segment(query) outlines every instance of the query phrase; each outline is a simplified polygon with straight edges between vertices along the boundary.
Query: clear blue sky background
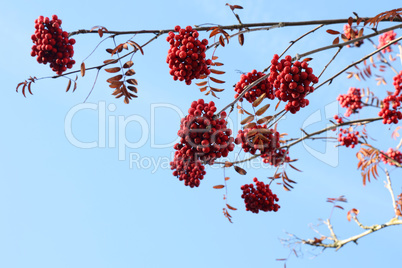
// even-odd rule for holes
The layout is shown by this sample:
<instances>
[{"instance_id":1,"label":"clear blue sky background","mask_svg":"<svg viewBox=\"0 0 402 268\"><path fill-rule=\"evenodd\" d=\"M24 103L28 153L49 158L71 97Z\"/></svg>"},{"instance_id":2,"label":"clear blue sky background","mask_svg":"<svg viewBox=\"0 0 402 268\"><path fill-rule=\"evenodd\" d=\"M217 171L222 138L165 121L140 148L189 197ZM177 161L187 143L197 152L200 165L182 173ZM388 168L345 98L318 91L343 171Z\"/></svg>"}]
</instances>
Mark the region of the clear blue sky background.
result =
<instances>
[{"instance_id":1,"label":"clear blue sky background","mask_svg":"<svg viewBox=\"0 0 402 268\"><path fill-rule=\"evenodd\" d=\"M2 95L0 109L2 128L0 139L0 267L14 268L27 267L146 267L282 267L283 263L274 260L289 256L290 249L281 245L280 238L287 238L286 232L305 238L319 236L308 227L329 216L331 205L325 202L327 197L345 195L349 202L344 205L345 211L335 210L332 221L340 239L362 232L354 223L346 222L346 211L354 207L360 209L360 220L367 225L385 222L393 216L390 195L383 186L384 176L363 188L355 157L356 149L327 147L323 142L311 142L291 148L291 157L300 159L295 164L303 173L288 169L289 176L298 182L293 191L287 193L279 186L273 185L273 191L279 195L281 208L278 213L261 213L257 215L245 211L240 186L256 176L262 180L274 174L274 169L259 165L245 166L249 174L240 177L233 169L228 169L228 202L239 210L231 212L234 223L230 224L222 214L224 190L211 189L213 185L222 184L224 176L222 169L208 167L206 177L198 189L190 189L173 177L167 165L172 156L172 148L164 146L175 140L180 118L178 111L186 112L191 101L203 97L195 85L189 86L172 80L165 62L168 45L163 37L146 47L144 56L137 54L134 59L140 97L127 105L111 96L112 92L105 81L108 77L103 70L86 106L80 106L92 87L96 72L88 72L84 78L79 78L77 91L65 93L67 79L40 80L32 86L34 95L25 97L15 92L16 85L30 76L43 77L53 75L48 66L40 65L30 55L31 42L30 37L34 30L34 21L39 15L50 16L55 13L63 20L62 29L70 31L101 25L113 30L167 29L172 27L210 23L226 25L237 23L224 1L73 1L63 2L51 1L5 1L0 11L2 63L0 67ZM400 1L239 1L231 3L242 5L245 9L237 11L244 23L257 22L347 18L355 11L361 16L372 16L384 11L400 7ZM350 244L338 251L328 250L312 260L319 251L305 246L299 259L292 255L287 267L398 267L400 253L401 227L392 227L360 240L358 246ZM215 102L220 108L233 99L232 85L240 78L236 71L262 70L268 65L273 54L282 52L289 42L314 27L308 26L247 34L243 48L233 39L227 47L216 52L223 63L225 90ZM339 107L333 103L337 95L346 93L350 86L369 87L382 97L391 86L376 87L372 84L348 80L343 75L329 87L323 87L309 98L311 105L292 118L288 118L279 124L279 131L289 133L291 137L299 137L301 126L310 132L326 126L325 117L332 117ZM324 32L328 28L342 30L343 24L324 28L293 47L288 54L302 53L331 43L333 38ZM96 110L79 110L73 118L71 126L74 137L84 142L99 141L99 132L107 138L105 145L90 149L76 148L65 135L65 122L70 110L92 106ZM324 78L371 51L373 47L367 42L361 49L344 49L334 64L330 66ZM398 144L390 135L395 126L384 127L379 123L368 128L374 144L385 150ZM77 35L75 49L76 68L101 39L95 35ZM86 62L87 66L98 64L109 57L103 49L114 46L107 40ZM336 51L327 51L315 55L311 65L318 73ZM122 136L134 144L140 144L140 148L125 148L125 160L119 160L119 145L124 145ZM396 193L401 192L401 172L390 168ZM103 115L105 124L114 136L104 132L99 120ZM129 117L138 121L123 125L118 121ZM139 36L135 39L141 44L151 36ZM239 128L237 117L233 115L235 133ZM400 70L400 61L395 61L395 67ZM317 158L312 151L324 154ZM325 228L320 228L323 234L329 234ZM116 108L103 111L102 107ZM314 120L320 114L323 120ZM323 106L329 106L327 114Z\"/></svg>"}]
</instances>

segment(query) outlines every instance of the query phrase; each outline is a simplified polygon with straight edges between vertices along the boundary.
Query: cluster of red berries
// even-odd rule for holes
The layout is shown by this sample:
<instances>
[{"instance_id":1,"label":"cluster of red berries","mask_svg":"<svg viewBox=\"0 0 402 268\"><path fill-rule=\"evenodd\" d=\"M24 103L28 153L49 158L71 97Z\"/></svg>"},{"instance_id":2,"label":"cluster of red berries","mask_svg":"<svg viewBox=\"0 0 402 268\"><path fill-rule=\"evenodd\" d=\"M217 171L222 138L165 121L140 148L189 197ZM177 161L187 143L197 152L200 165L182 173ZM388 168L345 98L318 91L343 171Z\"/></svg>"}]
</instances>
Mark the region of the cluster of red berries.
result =
<instances>
[{"instance_id":1,"label":"cluster of red berries","mask_svg":"<svg viewBox=\"0 0 402 268\"><path fill-rule=\"evenodd\" d=\"M402 90L402 71L399 71L401 72L394 77L393 78L393 83L395 90L394 95L398 96L398 94L399 96Z\"/></svg>"},{"instance_id":2,"label":"cluster of red berries","mask_svg":"<svg viewBox=\"0 0 402 268\"><path fill-rule=\"evenodd\" d=\"M261 157L263 158L263 162L267 164L269 164L276 167L282 164L290 161L290 159L288 155L287 156L288 152L286 149L282 149L276 148L278 149L262 154Z\"/></svg>"},{"instance_id":3,"label":"cluster of red berries","mask_svg":"<svg viewBox=\"0 0 402 268\"><path fill-rule=\"evenodd\" d=\"M190 149L191 150L188 146L179 145L174 147L177 151L175 153L174 160L170 164L173 171L173 175L181 180L179 181L184 181L185 186L190 186L191 188L200 186L200 181L203 179L205 174L206 174L205 167L200 160L196 160L191 156L185 155L185 152Z\"/></svg>"},{"instance_id":4,"label":"cluster of red berries","mask_svg":"<svg viewBox=\"0 0 402 268\"><path fill-rule=\"evenodd\" d=\"M401 96L389 95L383 101L383 106L381 110L378 115L383 117L383 123L385 124L389 124L393 123L397 124L399 120L401 120L402 119L402 115L401 111L396 110L400 107L402 98ZM392 111L390 108L390 104L392 101Z\"/></svg>"},{"instance_id":5,"label":"cluster of red berries","mask_svg":"<svg viewBox=\"0 0 402 268\"><path fill-rule=\"evenodd\" d=\"M235 142L237 144L241 144L243 149L246 153L248 152L253 155L259 150L261 154L262 153L266 153L274 150L280 147L279 138L280 140L280 134L273 129L267 129L267 125L257 125L251 128L247 128L243 130L239 130Z\"/></svg>"},{"instance_id":6,"label":"cluster of red berries","mask_svg":"<svg viewBox=\"0 0 402 268\"><path fill-rule=\"evenodd\" d=\"M57 15L53 15L51 20L47 17L39 16L39 18L35 20L35 33L31 37L34 44L32 47L31 56L36 58L38 62L45 64L50 63L51 69L59 75L68 69L71 69L75 62L72 58L74 54L73 45L76 43L74 38L69 39L67 32L62 30L61 27L62 21L58 19Z\"/></svg>"},{"instance_id":7,"label":"cluster of red berries","mask_svg":"<svg viewBox=\"0 0 402 268\"><path fill-rule=\"evenodd\" d=\"M379 44L377 48L379 48L387 44L395 39L396 35L396 33L392 30L391 30L379 36ZM392 48L389 46L382 50L382 53L392 52ZM396 42L394 45L397 44Z\"/></svg>"},{"instance_id":8,"label":"cluster of red berries","mask_svg":"<svg viewBox=\"0 0 402 268\"><path fill-rule=\"evenodd\" d=\"M288 102L285 107L285 110L289 111L293 114L309 104L309 101L304 97L309 93L314 92L314 87L309 85L312 83L318 83L318 78L313 73L313 68L308 67L308 63L304 61L302 62L296 61L292 63L292 57L288 55L279 62L279 56L275 54L271 62L270 74L268 81L275 87L275 95L280 101Z\"/></svg>"},{"instance_id":9,"label":"cluster of red berries","mask_svg":"<svg viewBox=\"0 0 402 268\"><path fill-rule=\"evenodd\" d=\"M206 56L205 51L208 44L208 39L203 39L202 41L198 40L199 33L190 26L183 28L176 26L175 31L179 33L169 32L168 36L166 39L170 45L166 62L169 64L170 72L174 80L185 81L186 85L190 85L193 79L199 79L201 75L209 75L210 73L208 66L212 64L212 60L205 60Z\"/></svg>"},{"instance_id":10,"label":"cluster of red berries","mask_svg":"<svg viewBox=\"0 0 402 268\"><path fill-rule=\"evenodd\" d=\"M392 79L394 80L393 84L395 88L395 92L392 94L387 96L383 101L383 105L381 110L378 115L383 117L383 123L386 124L390 124L392 123L397 124L400 119L401 121L402 117L402 113L399 109L401 108L402 97L401 93L402 85L402 71ZM392 109L390 109L391 107L391 103L392 105Z\"/></svg>"},{"instance_id":11,"label":"cluster of red berries","mask_svg":"<svg viewBox=\"0 0 402 268\"><path fill-rule=\"evenodd\" d=\"M174 161L170 163L172 171L174 168L173 176L179 176L179 179L185 180L185 185L192 187L199 185L199 181L205 173L201 164L197 174L194 174L192 167L198 167L197 160L202 164L213 164L215 159L228 156L228 153L234 149L234 138L230 137L232 130L227 128L227 123L225 119L227 115L224 111L220 113L220 116L214 115L217 109L213 100L206 104L202 98L197 101L193 101L188 111L188 115L181 119L180 129L177 134L180 138L180 142L174 145L175 152ZM190 162L186 165L184 162Z\"/></svg>"},{"instance_id":12,"label":"cluster of red berries","mask_svg":"<svg viewBox=\"0 0 402 268\"><path fill-rule=\"evenodd\" d=\"M286 149L280 149L280 133L272 129L268 129L266 124L263 125L256 125L253 127L244 129L239 131L235 140L235 144L241 144L244 152L248 152L253 155L257 153L257 150L259 150L264 163L269 163L270 165L277 166L281 164L290 160L288 156L285 157Z\"/></svg>"},{"instance_id":13,"label":"cluster of red berries","mask_svg":"<svg viewBox=\"0 0 402 268\"><path fill-rule=\"evenodd\" d=\"M276 194L273 194L269 187L269 185L264 183L260 181L256 178L252 179L256 184L256 189L252 183L241 186L241 190L243 190L242 199L243 197L246 207L246 211L250 211L254 213L259 213L259 210L266 212L271 211L277 212L280 207L276 202L280 201Z\"/></svg>"},{"instance_id":14,"label":"cluster of red berries","mask_svg":"<svg viewBox=\"0 0 402 268\"><path fill-rule=\"evenodd\" d=\"M352 132L349 130L344 129L340 128L339 130L338 141L339 141L341 146L344 146L354 148L358 143L358 137L359 133L358 131L354 132Z\"/></svg>"},{"instance_id":15,"label":"cluster of red berries","mask_svg":"<svg viewBox=\"0 0 402 268\"><path fill-rule=\"evenodd\" d=\"M238 100L242 103L244 97L247 101L251 103L255 101L259 97L265 93L267 98L271 99L271 100L275 98L275 95L273 93L273 87L269 81L265 79L246 92L243 97ZM242 74L239 82L237 82L235 86L235 90L237 93L234 97L236 98L243 92L244 88L258 79L265 75L264 73L254 70L246 74Z\"/></svg>"},{"instance_id":16,"label":"cluster of red berries","mask_svg":"<svg viewBox=\"0 0 402 268\"><path fill-rule=\"evenodd\" d=\"M347 109L344 115L345 117L349 117L352 113L357 113L359 109L362 109L361 94L361 92L359 88L350 87L348 93L343 95L339 95L337 99L342 107Z\"/></svg>"},{"instance_id":17,"label":"cluster of red berries","mask_svg":"<svg viewBox=\"0 0 402 268\"><path fill-rule=\"evenodd\" d=\"M402 153L400 151L394 150L391 148L390 147L386 153L382 152L383 153L387 155L389 157L397 162L402 164ZM380 154L381 159L385 164L394 165L396 165L388 159L382 154Z\"/></svg>"},{"instance_id":18,"label":"cluster of red berries","mask_svg":"<svg viewBox=\"0 0 402 268\"><path fill-rule=\"evenodd\" d=\"M339 115L334 115L334 119L336 120L338 124L340 124L344 122L342 117L337 116Z\"/></svg>"},{"instance_id":19,"label":"cluster of red berries","mask_svg":"<svg viewBox=\"0 0 402 268\"><path fill-rule=\"evenodd\" d=\"M343 29L344 33L344 34L348 40L351 40L357 37L355 36L358 36L358 32L357 29L351 29L350 25L349 24L345 24ZM354 43L354 46L359 47L363 44L363 40L361 40ZM354 35L354 38L351 33L352 31ZM347 47L352 47L349 45L347 45Z\"/></svg>"}]
</instances>

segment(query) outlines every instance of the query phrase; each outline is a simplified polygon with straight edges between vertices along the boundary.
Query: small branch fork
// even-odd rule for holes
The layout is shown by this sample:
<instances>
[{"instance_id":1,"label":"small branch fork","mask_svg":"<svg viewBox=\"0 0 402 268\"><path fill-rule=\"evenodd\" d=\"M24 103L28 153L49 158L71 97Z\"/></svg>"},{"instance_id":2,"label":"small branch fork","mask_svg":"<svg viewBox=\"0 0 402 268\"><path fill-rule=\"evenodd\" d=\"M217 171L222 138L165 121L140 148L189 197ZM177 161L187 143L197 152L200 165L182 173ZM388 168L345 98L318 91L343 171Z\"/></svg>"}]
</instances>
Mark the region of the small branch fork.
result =
<instances>
[{"instance_id":1,"label":"small branch fork","mask_svg":"<svg viewBox=\"0 0 402 268\"><path fill-rule=\"evenodd\" d=\"M363 229L367 230L359 234L346 239L342 240L337 239L335 235L331 237L334 239L333 243L329 243L317 242L317 240L309 239L305 240L300 238L300 242L303 244L310 245L315 247L330 248L334 248L338 250L345 245L351 242L353 242L357 244L357 240L370 234L374 232L378 231L387 227L398 225L402 225L402 220L395 218L393 218L389 221L383 224L379 224L370 226L363 226L358 220L356 216L353 216L353 218L358 225ZM332 226L328 220L324 222L332 234L334 234Z\"/></svg>"},{"instance_id":2,"label":"small branch fork","mask_svg":"<svg viewBox=\"0 0 402 268\"><path fill-rule=\"evenodd\" d=\"M342 240L338 239L329 218L323 222L327 227L330 233L330 237L323 236L319 239L316 238L312 239L301 239L295 236L298 243L304 244L316 247L320 247L324 249L329 248L334 248L338 250L345 245L351 242L357 243L358 239L362 238L370 234L391 226L402 225L402 221L399 217L400 215L397 207L395 201L395 197L393 191L389 174L385 168L386 182L385 186L389 191L391 196L392 202L392 206L394 210L394 217L387 222L382 224L378 224L370 226L366 226L361 223L357 218L358 210L352 209L348 214L349 220L352 218L359 227L365 231L357 235ZM323 243L327 239L333 241L330 243Z\"/></svg>"}]
</instances>

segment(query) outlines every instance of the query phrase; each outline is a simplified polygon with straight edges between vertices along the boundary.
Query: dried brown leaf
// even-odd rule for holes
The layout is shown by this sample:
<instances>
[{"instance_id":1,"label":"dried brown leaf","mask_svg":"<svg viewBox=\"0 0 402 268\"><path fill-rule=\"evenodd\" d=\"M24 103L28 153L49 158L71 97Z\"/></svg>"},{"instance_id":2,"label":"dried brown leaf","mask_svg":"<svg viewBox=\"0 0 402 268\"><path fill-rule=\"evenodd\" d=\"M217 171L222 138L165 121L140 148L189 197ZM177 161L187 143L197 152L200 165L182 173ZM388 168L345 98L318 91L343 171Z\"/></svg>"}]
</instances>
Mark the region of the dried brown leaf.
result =
<instances>
[{"instance_id":1,"label":"dried brown leaf","mask_svg":"<svg viewBox=\"0 0 402 268\"><path fill-rule=\"evenodd\" d=\"M221 71L213 69L209 69L211 72L212 73L220 75L220 74L224 74L226 72L222 71Z\"/></svg>"},{"instance_id":2,"label":"dried brown leaf","mask_svg":"<svg viewBox=\"0 0 402 268\"><path fill-rule=\"evenodd\" d=\"M197 86L205 86L207 83L207 81L201 81L203 82L195 83Z\"/></svg>"},{"instance_id":3,"label":"dried brown leaf","mask_svg":"<svg viewBox=\"0 0 402 268\"><path fill-rule=\"evenodd\" d=\"M225 81L219 80L213 77L210 77L211 80L216 83L225 83Z\"/></svg>"},{"instance_id":4,"label":"dried brown leaf","mask_svg":"<svg viewBox=\"0 0 402 268\"><path fill-rule=\"evenodd\" d=\"M340 32L330 29L326 30L327 33L334 35L340 34Z\"/></svg>"},{"instance_id":5,"label":"dried brown leaf","mask_svg":"<svg viewBox=\"0 0 402 268\"><path fill-rule=\"evenodd\" d=\"M80 69L81 73L81 76L84 77L85 73L85 64L83 61L81 64L81 71Z\"/></svg>"},{"instance_id":6,"label":"dried brown leaf","mask_svg":"<svg viewBox=\"0 0 402 268\"><path fill-rule=\"evenodd\" d=\"M241 125L243 125L249 123L254 119L254 115L251 115L247 117L241 121Z\"/></svg>"},{"instance_id":7,"label":"dried brown leaf","mask_svg":"<svg viewBox=\"0 0 402 268\"><path fill-rule=\"evenodd\" d=\"M134 65L133 61L129 60L131 61L126 61L128 62L124 63L123 68L129 68L133 66Z\"/></svg>"},{"instance_id":8,"label":"dried brown leaf","mask_svg":"<svg viewBox=\"0 0 402 268\"><path fill-rule=\"evenodd\" d=\"M262 102L266 95L266 93L264 93L256 99L252 104L253 107L255 107L259 106L261 102Z\"/></svg>"},{"instance_id":9,"label":"dried brown leaf","mask_svg":"<svg viewBox=\"0 0 402 268\"><path fill-rule=\"evenodd\" d=\"M236 171L237 172L241 175L246 175L247 173L244 169L238 166L234 166L234 168Z\"/></svg>"},{"instance_id":10,"label":"dried brown leaf","mask_svg":"<svg viewBox=\"0 0 402 268\"><path fill-rule=\"evenodd\" d=\"M337 37L333 40L332 44L334 45L339 44L339 39L340 41L339 37Z\"/></svg>"},{"instance_id":11,"label":"dried brown leaf","mask_svg":"<svg viewBox=\"0 0 402 268\"><path fill-rule=\"evenodd\" d=\"M228 204L226 204L227 207L232 210L236 210L238 209L231 206Z\"/></svg>"},{"instance_id":12,"label":"dried brown leaf","mask_svg":"<svg viewBox=\"0 0 402 268\"><path fill-rule=\"evenodd\" d=\"M131 76L135 74L136 72L132 69L128 69L130 70L126 71L125 75L127 76Z\"/></svg>"},{"instance_id":13,"label":"dried brown leaf","mask_svg":"<svg viewBox=\"0 0 402 268\"><path fill-rule=\"evenodd\" d=\"M256 111L256 115L259 116L265 113L266 111L270 106L270 104L267 104L265 105L258 110Z\"/></svg>"},{"instance_id":14,"label":"dried brown leaf","mask_svg":"<svg viewBox=\"0 0 402 268\"><path fill-rule=\"evenodd\" d=\"M67 86L66 92L68 92L71 86L71 81L70 78Z\"/></svg>"},{"instance_id":15,"label":"dried brown leaf","mask_svg":"<svg viewBox=\"0 0 402 268\"><path fill-rule=\"evenodd\" d=\"M120 71L122 69L119 67L111 67L113 68L109 68L105 69L106 72L111 73L116 73Z\"/></svg>"},{"instance_id":16,"label":"dried brown leaf","mask_svg":"<svg viewBox=\"0 0 402 268\"><path fill-rule=\"evenodd\" d=\"M228 167L234 166L233 165L233 163L229 162L230 161L225 161L225 165L223 166Z\"/></svg>"},{"instance_id":17,"label":"dried brown leaf","mask_svg":"<svg viewBox=\"0 0 402 268\"><path fill-rule=\"evenodd\" d=\"M138 83L136 79L129 79L125 81L128 83L134 85L138 85Z\"/></svg>"},{"instance_id":18,"label":"dried brown leaf","mask_svg":"<svg viewBox=\"0 0 402 268\"><path fill-rule=\"evenodd\" d=\"M240 45L243 46L244 42L244 35L243 34L239 34L238 36L238 40Z\"/></svg>"},{"instance_id":19,"label":"dried brown leaf","mask_svg":"<svg viewBox=\"0 0 402 268\"><path fill-rule=\"evenodd\" d=\"M225 46L224 38L223 35L220 35L219 40L220 45L223 47Z\"/></svg>"}]
</instances>

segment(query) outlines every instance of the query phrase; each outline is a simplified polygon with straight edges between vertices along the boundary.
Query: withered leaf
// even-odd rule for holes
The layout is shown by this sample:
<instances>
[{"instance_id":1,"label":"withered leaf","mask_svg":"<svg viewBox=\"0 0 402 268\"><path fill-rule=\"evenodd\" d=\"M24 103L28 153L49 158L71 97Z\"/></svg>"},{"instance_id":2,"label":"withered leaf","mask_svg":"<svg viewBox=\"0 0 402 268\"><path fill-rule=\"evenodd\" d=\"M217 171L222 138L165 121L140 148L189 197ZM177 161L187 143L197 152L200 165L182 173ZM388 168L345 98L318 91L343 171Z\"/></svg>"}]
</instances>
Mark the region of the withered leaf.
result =
<instances>
[{"instance_id":1,"label":"withered leaf","mask_svg":"<svg viewBox=\"0 0 402 268\"><path fill-rule=\"evenodd\" d=\"M231 206L228 204L226 204L227 207L232 210L236 210L238 209Z\"/></svg>"},{"instance_id":2,"label":"withered leaf","mask_svg":"<svg viewBox=\"0 0 402 268\"><path fill-rule=\"evenodd\" d=\"M352 26L353 20L352 16L351 18L350 16L348 19L348 23L351 27Z\"/></svg>"},{"instance_id":3,"label":"withered leaf","mask_svg":"<svg viewBox=\"0 0 402 268\"><path fill-rule=\"evenodd\" d=\"M242 47L244 43L244 35L243 34L239 34L238 37L239 43Z\"/></svg>"},{"instance_id":4,"label":"withered leaf","mask_svg":"<svg viewBox=\"0 0 402 268\"><path fill-rule=\"evenodd\" d=\"M225 81L219 80L213 77L210 77L211 80L216 83L225 83Z\"/></svg>"},{"instance_id":5,"label":"withered leaf","mask_svg":"<svg viewBox=\"0 0 402 268\"><path fill-rule=\"evenodd\" d=\"M215 62L211 64L214 66L223 66L224 64L219 62Z\"/></svg>"},{"instance_id":6,"label":"withered leaf","mask_svg":"<svg viewBox=\"0 0 402 268\"><path fill-rule=\"evenodd\" d=\"M109 87L112 88L120 88L123 84L123 82L121 81L111 81Z\"/></svg>"},{"instance_id":7,"label":"withered leaf","mask_svg":"<svg viewBox=\"0 0 402 268\"><path fill-rule=\"evenodd\" d=\"M105 80L109 83L113 82L111 81L116 81L120 80L123 76L122 75L118 75L113 77L112 77L107 80Z\"/></svg>"},{"instance_id":8,"label":"withered leaf","mask_svg":"<svg viewBox=\"0 0 402 268\"><path fill-rule=\"evenodd\" d=\"M326 30L327 33L334 35L340 34L340 32L330 29Z\"/></svg>"},{"instance_id":9,"label":"withered leaf","mask_svg":"<svg viewBox=\"0 0 402 268\"><path fill-rule=\"evenodd\" d=\"M210 87L211 90L216 92L220 92L224 91L224 89L220 89L212 87Z\"/></svg>"},{"instance_id":10,"label":"withered leaf","mask_svg":"<svg viewBox=\"0 0 402 268\"><path fill-rule=\"evenodd\" d=\"M136 87L132 86L127 86L128 89L136 93L138 92Z\"/></svg>"},{"instance_id":11,"label":"withered leaf","mask_svg":"<svg viewBox=\"0 0 402 268\"><path fill-rule=\"evenodd\" d=\"M256 107L262 102L266 95L266 93L264 93L256 99L252 104L253 107Z\"/></svg>"},{"instance_id":12,"label":"withered leaf","mask_svg":"<svg viewBox=\"0 0 402 268\"><path fill-rule=\"evenodd\" d=\"M83 61L81 64L81 71L80 69L81 73L81 76L84 77L85 73L85 64Z\"/></svg>"},{"instance_id":13,"label":"withered leaf","mask_svg":"<svg viewBox=\"0 0 402 268\"><path fill-rule=\"evenodd\" d=\"M276 111L281 101L279 100L276 106L275 107L275 111Z\"/></svg>"},{"instance_id":14,"label":"withered leaf","mask_svg":"<svg viewBox=\"0 0 402 268\"><path fill-rule=\"evenodd\" d=\"M207 81L201 81L203 82L195 83L197 86L205 86L207 83Z\"/></svg>"},{"instance_id":15,"label":"withered leaf","mask_svg":"<svg viewBox=\"0 0 402 268\"><path fill-rule=\"evenodd\" d=\"M333 44L334 45L339 44L339 39L340 41L339 37L336 37L333 41L332 45Z\"/></svg>"},{"instance_id":16,"label":"withered leaf","mask_svg":"<svg viewBox=\"0 0 402 268\"><path fill-rule=\"evenodd\" d=\"M290 164L289 164L289 166L296 170L300 172L303 172L292 165Z\"/></svg>"},{"instance_id":17,"label":"withered leaf","mask_svg":"<svg viewBox=\"0 0 402 268\"><path fill-rule=\"evenodd\" d=\"M71 81L70 78L67 86L66 92L68 92L71 86Z\"/></svg>"},{"instance_id":18,"label":"withered leaf","mask_svg":"<svg viewBox=\"0 0 402 268\"><path fill-rule=\"evenodd\" d=\"M210 69L211 73L217 74L221 75L219 74L223 74L226 72L213 69Z\"/></svg>"},{"instance_id":19,"label":"withered leaf","mask_svg":"<svg viewBox=\"0 0 402 268\"><path fill-rule=\"evenodd\" d=\"M140 50L141 54L144 55L144 52L141 46L135 42L133 41L129 41L129 44L136 48L136 49Z\"/></svg>"},{"instance_id":20,"label":"withered leaf","mask_svg":"<svg viewBox=\"0 0 402 268\"><path fill-rule=\"evenodd\" d=\"M213 27L210 29L213 29L211 33L210 34L209 38L213 37L214 36L220 32L221 32L221 29L218 27Z\"/></svg>"},{"instance_id":21,"label":"withered leaf","mask_svg":"<svg viewBox=\"0 0 402 268\"><path fill-rule=\"evenodd\" d=\"M236 171L237 172L242 175L246 175L247 173L244 169L238 166L234 166L234 168Z\"/></svg>"},{"instance_id":22,"label":"withered leaf","mask_svg":"<svg viewBox=\"0 0 402 268\"><path fill-rule=\"evenodd\" d=\"M270 106L270 104L267 104L265 105L258 110L256 111L256 115L259 116L265 113L265 112Z\"/></svg>"},{"instance_id":23,"label":"withered leaf","mask_svg":"<svg viewBox=\"0 0 402 268\"><path fill-rule=\"evenodd\" d=\"M219 40L219 42L223 48L225 45L225 44L224 40L223 35L220 35Z\"/></svg>"},{"instance_id":24,"label":"withered leaf","mask_svg":"<svg viewBox=\"0 0 402 268\"><path fill-rule=\"evenodd\" d=\"M112 67L114 68L109 68L105 69L106 72L111 73L115 73L120 71L122 69L119 67Z\"/></svg>"},{"instance_id":25,"label":"withered leaf","mask_svg":"<svg viewBox=\"0 0 402 268\"><path fill-rule=\"evenodd\" d=\"M133 61L129 60L131 61L126 61L128 62L124 63L123 68L129 68L133 66L134 65Z\"/></svg>"},{"instance_id":26,"label":"withered leaf","mask_svg":"<svg viewBox=\"0 0 402 268\"><path fill-rule=\"evenodd\" d=\"M125 75L127 76L131 76L135 74L135 71L132 69L128 69L130 70L126 71Z\"/></svg>"},{"instance_id":27,"label":"withered leaf","mask_svg":"<svg viewBox=\"0 0 402 268\"><path fill-rule=\"evenodd\" d=\"M116 63L119 61L116 59L110 59L106 60L102 63L107 64L111 64Z\"/></svg>"},{"instance_id":28,"label":"withered leaf","mask_svg":"<svg viewBox=\"0 0 402 268\"><path fill-rule=\"evenodd\" d=\"M224 167L229 167L233 166L233 163L229 162L230 161L225 161L225 163Z\"/></svg>"},{"instance_id":29,"label":"withered leaf","mask_svg":"<svg viewBox=\"0 0 402 268\"><path fill-rule=\"evenodd\" d=\"M271 120L273 117L274 116L267 116L263 118L262 118L257 121L258 124L262 124L267 122Z\"/></svg>"},{"instance_id":30,"label":"withered leaf","mask_svg":"<svg viewBox=\"0 0 402 268\"><path fill-rule=\"evenodd\" d=\"M138 85L137 80L135 79L129 79L125 81L128 83L134 85Z\"/></svg>"},{"instance_id":31,"label":"withered leaf","mask_svg":"<svg viewBox=\"0 0 402 268\"><path fill-rule=\"evenodd\" d=\"M248 124L244 127L244 129L251 128L252 128L257 125L255 124L257 123L253 122Z\"/></svg>"},{"instance_id":32,"label":"withered leaf","mask_svg":"<svg viewBox=\"0 0 402 268\"><path fill-rule=\"evenodd\" d=\"M224 185L216 185L212 187L215 189L221 189L225 187Z\"/></svg>"},{"instance_id":33,"label":"withered leaf","mask_svg":"<svg viewBox=\"0 0 402 268\"><path fill-rule=\"evenodd\" d=\"M247 117L241 121L241 125L242 125L246 124L250 122L254 119L254 115L251 115Z\"/></svg>"}]
</instances>

